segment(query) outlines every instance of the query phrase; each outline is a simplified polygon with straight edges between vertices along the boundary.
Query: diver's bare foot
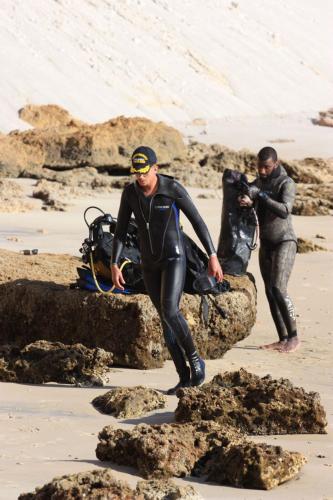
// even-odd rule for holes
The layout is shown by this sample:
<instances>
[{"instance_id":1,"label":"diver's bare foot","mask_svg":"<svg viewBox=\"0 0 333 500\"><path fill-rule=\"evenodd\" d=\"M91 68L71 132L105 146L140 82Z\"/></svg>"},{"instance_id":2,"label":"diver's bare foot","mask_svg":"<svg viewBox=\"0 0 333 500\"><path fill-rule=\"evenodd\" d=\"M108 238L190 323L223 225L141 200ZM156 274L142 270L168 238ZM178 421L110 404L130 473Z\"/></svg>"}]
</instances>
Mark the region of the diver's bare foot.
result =
<instances>
[{"instance_id":1,"label":"diver's bare foot","mask_svg":"<svg viewBox=\"0 0 333 500\"><path fill-rule=\"evenodd\" d=\"M297 336L292 338L283 344L279 350L280 352L284 353L288 353L293 352L300 348L301 344L301 342L300 340Z\"/></svg>"},{"instance_id":2,"label":"diver's bare foot","mask_svg":"<svg viewBox=\"0 0 333 500\"><path fill-rule=\"evenodd\" d=\"M259 347L260 349L269 350L280 350L287 342L287 340L283 340L281 341L280 341L265 345Z\"/></svg>"}]
</instances>

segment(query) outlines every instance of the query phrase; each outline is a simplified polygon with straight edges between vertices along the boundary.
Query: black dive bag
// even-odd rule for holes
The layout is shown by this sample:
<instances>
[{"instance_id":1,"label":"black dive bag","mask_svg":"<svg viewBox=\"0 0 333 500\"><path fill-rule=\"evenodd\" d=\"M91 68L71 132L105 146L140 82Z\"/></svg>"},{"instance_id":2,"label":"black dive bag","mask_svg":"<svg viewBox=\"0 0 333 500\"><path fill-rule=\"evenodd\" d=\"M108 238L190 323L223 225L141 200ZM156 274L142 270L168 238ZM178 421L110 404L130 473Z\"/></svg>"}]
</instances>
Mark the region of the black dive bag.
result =
<instances>
[{"instance_id":1,"label":"black dive bag","mask_svg":"<svg viewBox=\"0 0 333 500\"><path fill-rule=\"evenodd\" d=\"M251 255L251 251L255 249L258 230L258 220L254 208L240 207L238 197L245 193L248 183L246 175L238 171L226 169L223 174L222 180L223 186L223 202L221 222L221 228L217 253L224 272L231 275L240 276L246 273L249 260Z\"/></svg>"},{"instance_id":2,"label":"black dive bag","mask_svg":"<svg viewBox=\"0 0 333 500\"><path fill-rule=\"evenodd\" d=\"M85 239L80 250L83 263L93 267L98 281L102 280L107 288L112 286L112 282L110 266L111 262L112 244L117 221L111 214L106 214L100 209L96 207L88 207L83 216L89 230L89 237ZM186 274L184 288L184 293L200 295L217 295L229 290L229 283L225 280L221 283L217 283L215 279L207 275L208 257L191 238L181 231L186 255ZM132 218L128 226L126 240L120 258L120 267L125 261L122 271L125 282L125 293L147 293L145 287L142 274L139 235L136 221ZM86 218L86 213L91 209L98 209L102 214L89 224ZM80 280L77 284L84 289L83 276L88 276L78 269Z\"/></svg>"}]
</instances>

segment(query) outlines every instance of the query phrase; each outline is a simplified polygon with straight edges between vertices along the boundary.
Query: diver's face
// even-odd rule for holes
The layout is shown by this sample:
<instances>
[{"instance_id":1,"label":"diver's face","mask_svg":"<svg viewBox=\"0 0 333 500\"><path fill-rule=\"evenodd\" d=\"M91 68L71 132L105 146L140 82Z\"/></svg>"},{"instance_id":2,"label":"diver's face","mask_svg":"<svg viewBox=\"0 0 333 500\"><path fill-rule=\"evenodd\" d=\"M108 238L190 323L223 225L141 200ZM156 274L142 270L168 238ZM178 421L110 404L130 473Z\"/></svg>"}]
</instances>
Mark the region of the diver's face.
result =
<instances>
[{"instance_id":1,"label":"diver's face","mask_svg":"<svg viewBox=\"0 0 333 500\"><path fill-rule=\"evenodd\" d=\"M264 179L271 175L272 173L278 165L278 161L275 161L271 158L268 159L264 161L262 161L258 160L257 165L257 170L260 177Z\"/></svg>"},{"instance_id":2,"label":"diver's face","mask_svg":"<svg viewBox=\"0 0 333 500\"><path fill-rule=\"evenodd\" d=\"M156 164L150 168L150 169L147 173L143 174L137 173L135 175L137 183L142 187L148 187L153 186L156 180L157 168Z\"/></svg>"}]
</instances>

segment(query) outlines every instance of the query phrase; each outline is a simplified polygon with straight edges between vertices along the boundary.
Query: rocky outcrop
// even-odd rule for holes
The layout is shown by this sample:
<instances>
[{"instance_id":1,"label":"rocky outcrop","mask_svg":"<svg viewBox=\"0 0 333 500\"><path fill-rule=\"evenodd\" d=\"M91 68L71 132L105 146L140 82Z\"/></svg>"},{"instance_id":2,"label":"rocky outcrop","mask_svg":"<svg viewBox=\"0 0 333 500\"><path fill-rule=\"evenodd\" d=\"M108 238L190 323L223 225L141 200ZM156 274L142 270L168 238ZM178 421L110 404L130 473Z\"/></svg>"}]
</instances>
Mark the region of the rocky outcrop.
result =
<instances>
[{"instance_id":1,"label":"rocky outcrop","mask_svg":"<svg viewBox=\"0 0 333 500\"><path fill-rule=\"evenodd\" d=\"M36 488L33 493L24 493L19 496L19 500L48 500L52 499L71 500L85 499L94 500L144 500L143 495L136 495L135 491L125 482L115 478L109 469L96 469L96 470L63 476L55 478L50 482L39 488Z\"/></svg>"},{"instance_id":2,"label":"rocky outcrop","mask_svg":"<svg viewBox=\"0 0 333 500\"><path fill-rule=\"evenodd\" d=\"M297 238L297 252L300 253L307 253L317 251L327 251L327 249L319 245L318 245L307 239L301 238Z\"/></svg>"},{"instance_id":3,"label":"rocky outcrop","mask_svg":"<svg viewBox=\"0 0 333 500\"><path fill-rule=\"evenodd\" d=\"M173 481L171 480L147 480L143 481L140 481L137 483L136 492L137 495L142 495L144 500L203 500L202 496L198 494L192 486L181 486Z\"/></svg>"},{"instance_id":4,"label":"rocky outcrop","mask_svg":"<svg viewBox=\"0 0 333 500\"><path fill-rule=\"evenodd\" d=\"M5 266L0 271L0 282L26 275L30 279L18 279L0 284L0 343L13 343L22 348L28 343L41 339L73 344L79 342L91 348L100 347L114 354L114 364L139 368L148 368L161 367L168 354L164 344L159 318L147 295L102 295L95 293L69 289L65 284L72 280L78 260L73 257L50 255L26 256L0 251L0 262ZM226 311L225 319L213 305L210 305L206 325L201 317L199 296L183 295L181 308L188 322L200 352L205 358L219 358L234 344L248 335L255 321L256 311L256 293L254 284L248 276L236 278L228 275L232 290L216 297L218 304Z\"/></svg>"},{"instance_id":5,"label":"rocky outcrop","mask_svg":"<svg viewBox=\"0 0 333 500\"><path fill-rule=\"evenodd\" d=\"M115 462L120 465L132 466L138 469L140 474L145 478L168 478L173 476L182 477L190 475L194 469L198 461L204 458L208 452L218 446L227 446L232 443L241 442L243 438L239 432L233 428L223 427L218 423L211 421L210 422L177 424L167 424L155 425L139 424L131 430L117 429L112 426L105 427L99 434L99 442L96 449L96 455L99 460Z\"/></svg>"},{"instance_id":6,"label":"rocky outcrop","mask_svg":"<svg viewBox=\"0 0 333 500\"><path fill-rule=\"evenodd\" d=\"M19 110L18 114L20 119L30 124L32 127L40 129L46 128L79 126L86 125L83 121L73 118L67 110L57 105L34 105L30 104Z\"/></svg>"},{"instance_id":7,"label":"rocky outcrop","mask_svg":"<svg viewBox=\"0 0 333 500\"><path fill-rule=\"evenodd\" d=\"M156 409L164 408L166 404L167 398L157 390L152 389L141 386L136 386L134 387L119 387L112 389L106 393L93 399L92 403L94 407L103 413L110 414L117 418L127 418L140 416Z\"/></svg>"},{"instance_id":8,"label":"rocky outcrop","mask_svg":"<svg viewBox=\"0 0 333 500\"><path fill-rule=\"evenodd\" d=\"M314 124L323 126L332 127L333 127L333 108L329 108L327 111L323 111L319 112L319 117L318 119L314 119L312 120Z\"/></svg>"},{"instance_id":9,"label":"rocky outcrop","mask_svg":"<svg viewBox=\"0 0 333 500\"><path fill-rule=\"evenodd\" d=\"M167 478L172 476L183 477L189 475L208 475L208 479L221 483L241 487L264 489L269 489L295 476L306 460L301 454L293 452L285 452L279 447L272 446L250 442L236 429L217 422L210 421L197 423L150 425L141 424L128 431L114 428L110 426L104 428L99 435L99 441L96 451L97 458L101 460L109 460L118 464L136 467L141 475L146 478Z\"/></svg>"},{"instance_id":10,"label":"rocky outcrop","mask_svg":"<svg viewBox=\"0 0 333 500\"><path fill-rule=\"evenodd\" d=\"M176 392L179 400L175 413L175 421L184 422L217 421L223 425L230 425L240 429L245 433L254 435L283 434L326 433L325 428L327 424L325 411L320 401L319 393L307 392L302 388L294 387L288 379L274 379L269 375L262 378L241 369L235 372L227 372L216 375L211 382L196 388L180 389Z\"/></svg>"},{"instance_id":11,"label":"rocky outcrop","mask_svg":"<svg viewBox=\"0 0 333 500\"><path fill-rule=\"evenodd\" d=\"M31 210L34 208L32 203L28 199L24 197L23 189L15 182L11 180L7 179L0 179L0 212L4 212L8 213L15 212L26 212Z\"/></svg>"},{"instance_id":12,"label":"rocky outcrop","mask_svg":"<svg viewBox=\"0 0 333 500\"><path fill-rule=\"evenodd\" d=\"M21 349L8 346L0 346L0 381L10 382L38 384L52 382L89 386L103 386L106 379L107 372L113 364L112 353L107 352L99 348L93 349L89 349L81 344L65 345L59 342L52 343L42 340L28 345Z\"/></svg>"},{"instance_id":13,"label":"rocky outcrop","mask_svg":"<svg viewBox=\"0 0 333 500\"><path fill-rule=\"evenodd\" d=\"M297 193L292 213L296 215L312 216L317 215L329 215L333 213L333 182L328 182L324 184L301 184L297 185Z\"/></svg>"},{"instance_id":14,"label":"rocky outcrop","mask_svg":"<svg viewBox=\"0 0 333 500\"><path fill-rule=\"evenodd\" d=\"M137 146L148 143L156 152L159 160L162 164L184 156L187 152L181 135L177 130L161 122L157 123L144 118L128 118L121 116L110 120L102 124L90 125L80 122L70 117L66 111L58 107L50 106L30 106L21 110L19 115L38 127L24 132L15 131L6 136L0 137L0 176L7 176L16 177L21 176L42 178L44 169L49 169L58 171L80 167L96 167L103 171L128 171L131 153Z\"/></svg>"},{"instance_id":15,"label":"rocky outcrop","mask_svg":"<svg viewBox=\"0 0 333 500\"><path fill-rule=\"evenodd\" d=\"M222 484L245 488L250 488L268 490L273 488L291 479L298 473L302 466L306 461L305 457L299 453L295 452L284 451L280 446L273 446L262 443L245 443L228 447L227 451L222 447L215 453L215 459L211 464L210 471L208 468L208 480Z\"/></svg>"},{"instance_id":16,"label":"rocky outcrop","mask_svg":"<svg viewBox=\"0 0 333 500\"><path fill-rule=\"evenodd\" d=\"M86 499L93 500L199 500L203 500L191 485L181 486L170 480L155 480L139 481L134 491L125 481L119 480L114 477L113 472L107 469L100 469L57 477L42 487L36 488L34 492L21 494L18 500L51 500L49 499L74 500Z\"/></svg>"}]
</instances>

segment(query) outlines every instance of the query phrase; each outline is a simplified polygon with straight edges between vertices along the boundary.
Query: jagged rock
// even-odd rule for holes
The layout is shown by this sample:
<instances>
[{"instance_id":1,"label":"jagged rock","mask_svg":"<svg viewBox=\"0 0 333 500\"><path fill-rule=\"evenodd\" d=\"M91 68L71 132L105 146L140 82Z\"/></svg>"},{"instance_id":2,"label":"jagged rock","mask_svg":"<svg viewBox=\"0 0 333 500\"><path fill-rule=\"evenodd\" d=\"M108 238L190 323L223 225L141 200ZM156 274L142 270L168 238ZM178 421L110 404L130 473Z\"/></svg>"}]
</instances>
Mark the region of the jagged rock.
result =
<instances>
[{"instance_id":1,"label":"jagged rock","mask_svg":"<svg viewBox=\"0 0 333 500\"><path fill-rule=\"evenodd\" d=\"M15 182L11 180L7 179L0 179L0 212L25 212L33 209L32 203L24 199L23 193L23 189Z\"/></svg>"},{"instance_id":2,"label":"jagged rock","mask_svg":"<svg viewBox=\"0 0 333 500\"><path fill-rule=\"evenodd\" d=\"M157 390L152 389L141 386L134 387L119 387L111 390L104 394L93 399L92 403L94 407L103 413L110 414L117 418L129 418L143 415L150 411L157 409L164 408L167 400L167 398Z\"/></svg>"},{"instance_id":3,"label":"jagged rock","mask_svg":"<svg viewBox=\"0 0 333 500\"><path fill-rule=\"evenodd\" d=\"M0 137L0 175L14 177L21 176L42 178L44 169L62 170L88 166L98 167L103 171L110 171L129 170L130 157L133 150L141 144L148 143L156 152L160 162L165 163L185 155L186 149L180 132L162 122L157 123L144 118L127 118L123 116L118 117L101 124L91 125L83 123L71 118L66 111L58 107L33 106L28 109L21 110L19 114L29 121L37 124L38 128L21 132L15 131L6 136Z\"/></svg>"},{"instance_id":4,"label":"jagged rock","mask_svg":"<svg viewBox=\"0 0 333 500\"><path fill-rule=\"evenodd\" d=\"M208 480L217 482L221 484L245 488L263 489L266 490L271 489L291 479L298 473L302 466L306 461L305 457L299 453L295 452L284 451L280 446L273 446L262 443L245 443L234 446L230 446L226 449L222 447L217 451L208 476Z\"/></svg>"},{"instance_id":5,"label":"jagged rock","mask_svg":"<svg viewBox=\"0 0 333 500\"><path fill-rule=\"evenodd\" d=\"M144 478L168 478L173 476L182 477L190 475L199 460L203 460L207 453L217 446L227 446L231 443L237 442L243 439L237 430L212 421L199 423L149 425L139 424L131 430L117 429L111 426L105 427L99 434L99 442L96 449L96 455L99 460L106 461L112 461L118 464L136 467Z\"/></svg>"},{"instance_id":6,"label":"jagged rock","mask_svg":"<svg viewBox=\"0 0 333 500\"><path fill-rule=\"evenodd\" d=\"M180 486L171 480L146 480L137 482L136 493L142 496L144 500L203 500L202 496L198 494L192 486Z\"/></svg>"},{"instance_id":7,"label":"jagged rock","mask_svg":"<svg viewBox=\"0 0 333 500\"><path fill-rule=\"evenodd\" d=\"M300 253L307 253L317 251L327 251L327 249L321 246L316 244L309 240L305 239L299 237L298 239L297 237L297 252Z\"/></svg>"},{"instance_id":8,"label":"jagged rock","mask_svg":"<svg viewBox=\"0 0 333 500\"><path fill-rule=\"evenodd\" d=\"M333 182L328 182L324 184L297 184L297 193L292 213L296 215L314 216L315 215L330 215L333 210Z\"/></svg>"},{"instance_id":9,"label":"jagged rock","mask_svg":"<svg viewBox=\"0 0 333 500\"><path fill-rule=\"evenodd\" d=\"M283 451L280 447L254 443L247 440L238 430L225 424L213 421L203 422L197 423L150 425L141 424L128 431L107 426L99 433L99 442L96 451L97 458L101 460L109 460L118 464L136 467L144 478L167 478L172 476L183 477L189 475L210 475L207 479L239 487L269 489L293 477L300 469L307 459L299 453Z\"/></svg>"},{"instance_id":10,"label":"jagged rock","mask_svg":"<svg viewBox=\"0 0 333 500\"><path fill-rule=\"evenodd\" d=\"M96 470L63 476L55 478L50 482L39 488L36 488L34 493L24 493L20 495L18 500L48 500L52 499L65 500L77 500L85 498L91 500L145 500L141 494L136 494L134 490L130 488L126 482L115 479L111 471L107 469L96 469Z\"/></svg>"},{"instance_id":11,"label":"jagged rock","mask_svg":"<svg viewBox=\"0 0 333 500\"><path fill-rule=\"evenodd\" d=\"M168 354L164 342L159 319L149 297L145 295L102 295L95 293L69 289L61 283L68 283L75 278L75 269L79 260L73 257L52 255L24 256L0 250L0 280L5 281L0 287L0 343L14 343L20 347L40 339L74 344L78 342L90 347L100 347L114 354L114 364L139 368L148 368L161 367ZM256 311L256 293L255 286L249 276L237 277L226 276L232 287L231 291L216 297L218 303L225 311L227 316L225 320L212 304L209 309L207 327L203 322L200 312L200 300L198 296L184 295L181 304L181 308L188 322L200 352L205 358L219 358L237 342L248 335L255 321ZM19 276L23 278L5 283L9 279L15 279Z\"/></svg>"},{"instance_id":12,"label":"jagged rock","mask_svg":"<svg viewBox=\"0 0 333 500\"><path fill-rule=\"evenodd\" d=\"M333 108L329 108L327 111L323 111L319 112L319 119L314 119L312 120L314 124L324 126L333 127Z\"/></svg>"},{"instance_id":13,"label":"jagged rock","mask_svg":"<svg viewBox=\"0 0 333 500\"><path fill-rule=\"evenodd\" d=\"M20 109L18 113L19 118L36 128L41 128L77 126L84 125L84 122L81 121L72 117L68 111L57 105L34 105L30 104Z\"/></svg>"},{"instance_id":14,"label":"jagged rock","mask_svg":"<svg viewBox=\"0 0 333 500\"><path fill-rule=\"evenodd\" d=\"M234 426L246 433L254 435L280 434L326 433L325 428L327 424L325 410L321 404L319 394L314 392L307 393L303 388L295 387L286 379L275 380L269 375L262 378L243 369L238 371L221 373L215 376L211 382L195 388L180 389L176 392L179 400L175 413L175 419L179 422L217 421L223 424Z\"/></svg>"},{"instance_id":15,"label":"jagged rock","mask_svg":"<svg viewBox=\"0 0 333 500\"><path fill-rule=\"evenodd\" d=\"M89 349L81 344L65 345L59 342L52 343L41 340L25 346L23 349L7 346L0 346L0 380L7 382L29 383L40 384L50 382L65 383L69 384L103 386L106 373L113 364L112 357L112 353L107 352L99 348L93 349Z\"/></svg>"}]
</instances>

